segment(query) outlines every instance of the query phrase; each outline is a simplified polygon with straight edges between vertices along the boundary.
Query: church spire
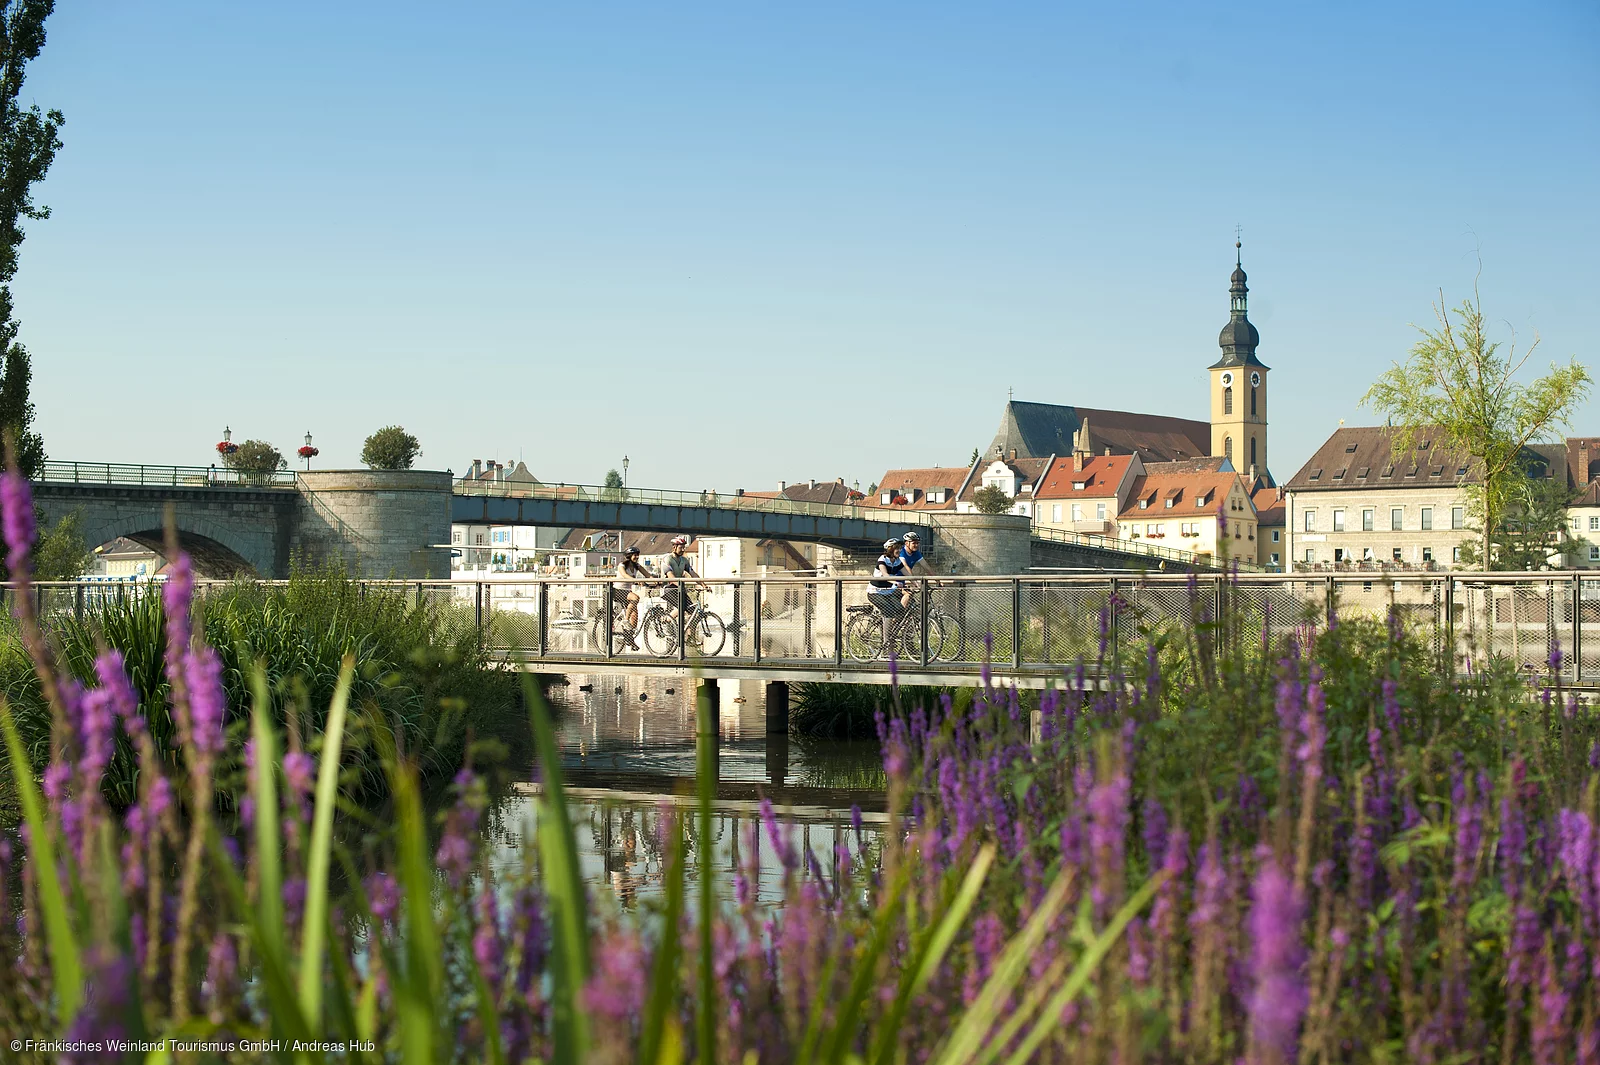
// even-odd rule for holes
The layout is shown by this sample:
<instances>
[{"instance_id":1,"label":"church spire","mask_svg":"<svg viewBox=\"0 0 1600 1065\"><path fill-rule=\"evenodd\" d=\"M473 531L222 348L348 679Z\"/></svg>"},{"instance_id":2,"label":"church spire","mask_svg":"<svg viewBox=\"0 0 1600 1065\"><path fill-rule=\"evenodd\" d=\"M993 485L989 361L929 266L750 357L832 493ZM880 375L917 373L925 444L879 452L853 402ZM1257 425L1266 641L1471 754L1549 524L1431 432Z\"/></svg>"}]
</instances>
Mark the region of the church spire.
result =
<instances>
[{"instance_id":1,"label":"church spire","mask_svg":"<svg viewBox=\"0 0 1600 1065\"><path fill-rule=\"evenodd\" d=\"M1222 358L1212 367L1252 365L1262 365L1255 354L1259 341L1259 333L1247 317L1247 276L1242 267L1242 241L1236 238L1236 266L1230 278L1230 309L1229 320L1219 335L1219 344L1223 351Z\"/></svg>"}]
</instances>

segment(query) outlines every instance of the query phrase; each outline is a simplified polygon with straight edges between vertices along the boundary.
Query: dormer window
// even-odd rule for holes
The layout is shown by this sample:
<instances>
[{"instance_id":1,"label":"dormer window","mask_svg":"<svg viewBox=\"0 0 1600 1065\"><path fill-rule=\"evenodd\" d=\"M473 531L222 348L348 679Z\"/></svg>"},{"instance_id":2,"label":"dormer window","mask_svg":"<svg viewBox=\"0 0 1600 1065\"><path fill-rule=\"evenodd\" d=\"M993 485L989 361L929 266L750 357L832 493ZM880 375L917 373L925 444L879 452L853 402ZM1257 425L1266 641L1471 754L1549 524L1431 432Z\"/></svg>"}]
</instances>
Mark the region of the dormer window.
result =
<instances>
[{"instance_id":1,"label":"dormer window","mask_svg":"<svg viewBox=\"0 0 1600 1065\"><path fill-rule=\"evenodd\" d=\"M1463 477L1467 474L1468 466L1462 466L1458 468L1456 476Z\"/></svg>"},{"instance_id":2,"label":"dormer window","mask_svg":"<svg viewBox=\"0 0 1600 1065\"><path fill-rule=\"evenodd\" d=\"M1074 490L1084 490L1089 482L1080 480L1072 482L1072 486Z\"/></svg>"},{"instance_id":3,"label":"dormer window","mask_svg":"<svg viewBox=\"0 0 1600 1065\"><path fill-rule=\"evenodd\" d=\"M1431 470L1430 476L1436 478L1442 476L1444 469L1445 468L1441 465L1432 467Z\"/></svg>"},{"instance_id":4,"label":"dormer window","mask_svg":"<svg viewBox=\"0 0 1600 1065\"><path fill-rule=\"evenodd\" d=\"M1149 501L1148 498L1141 498L1139 501L1139 508L1142 510L1147 509Z\"/></svg>"},{"instance_id":5,"label":"dormer window","mask_svg":"<svg viewBox=\"0 0 1600 1065\"><path fill-rule=\"evenodd\" d=\"M1343 480L1347 471L1347 467L1338 469L1333 475L1332 479L1335 481Z\"/></svg>"},{"instance_id":6,"label":"dormer window","mask_svg":"<svg viewBox=\"0 0 1600 1065\"><path fill-rule=\"evenodd\" d=\"M1357 444L1351 443L1346 446L1345 450L1346 454L1353 453L1357 450Z\"/></svg>"},{"instance_id":7,"label":"dormer window","mask_svg":"<svg viewBox=\"0 0 1600 1065\"><path fill-rule=\"evenodd\" d=\"M1370 467L1362 467L1358 469L1357 474L1358 479L1365 479L1369 477Z\"/></svg>"},{"instance_id":8,"label":"dormer window","mask_svg":"<svg viewBox=\"0 0 1600 1065\"><path fill-rule=\"evenodd\" d=\"M1176 502L1176 498L1169 496L1165 501L1165 506L1169 508L1173 507Z\"/></svg>"},{"instance_id":9,"label":"dormer window","mask_svg":"<svg viewBox=\"0 0 1600 1065\"><path fill-rule=\"evenodd\" d=\"M1381 478L1391 478L1394 472L1394 466L1391 464L1385 466L1381 474Z\"/></svg>"},{"instance_id":10,"label":"dormer window","mask_svg":"<svg viewBox=\"0 0 1600 1065\"><path fill-rule=\"evenodd\" d=\"M885 491L880 494L880 503L884 506L888 506L892 504L894 496L893 491Z\"/></svg>"}]
</instances>

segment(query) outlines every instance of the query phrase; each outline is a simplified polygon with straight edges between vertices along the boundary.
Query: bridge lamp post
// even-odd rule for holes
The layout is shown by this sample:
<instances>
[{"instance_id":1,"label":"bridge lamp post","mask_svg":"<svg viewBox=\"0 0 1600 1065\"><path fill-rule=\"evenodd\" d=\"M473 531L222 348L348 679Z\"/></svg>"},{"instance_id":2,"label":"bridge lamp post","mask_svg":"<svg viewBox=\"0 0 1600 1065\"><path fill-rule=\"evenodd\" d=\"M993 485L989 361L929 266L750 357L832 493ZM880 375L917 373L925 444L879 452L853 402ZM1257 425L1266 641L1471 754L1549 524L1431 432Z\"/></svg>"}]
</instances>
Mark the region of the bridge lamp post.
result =
<instances>
[{"instance_id":1,"label":"bridge lamp post","mask_svg":"<svg viewBox=\"0 0 1600 1065\"><path fill-rule=\"evenodd\" d=\"M307 471L309 472L311 459L319 454L319 449L313 446L312 439L312 435L309 430L305 435L304 440L304 445L298 449L299 456L303 458L305 462Z\"/></svg>"},{"instance_id":2,"label":"bridge lamp post","mask_svg":"<svg viewBox=\"0 0 1600 1065\"><path fill-rule=\"evenodd\" d=\"M626 488L627 484L628 471L629 467L629 458L625 454L622 464L623 487Z\"/></svg>"}]
</instances>

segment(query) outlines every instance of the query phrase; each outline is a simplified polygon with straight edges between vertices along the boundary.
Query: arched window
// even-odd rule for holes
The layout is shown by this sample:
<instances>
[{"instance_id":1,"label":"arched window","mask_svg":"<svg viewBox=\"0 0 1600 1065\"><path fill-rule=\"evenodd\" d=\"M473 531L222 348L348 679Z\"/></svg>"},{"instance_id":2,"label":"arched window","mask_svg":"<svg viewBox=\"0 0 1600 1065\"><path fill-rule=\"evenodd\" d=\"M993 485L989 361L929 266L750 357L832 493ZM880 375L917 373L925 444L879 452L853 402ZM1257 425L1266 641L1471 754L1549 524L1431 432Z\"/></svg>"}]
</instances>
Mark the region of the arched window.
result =
<instances>
[{"instance_id":1,"label":"arched window","mask_svg":"<svg viewBox=\"0 0 1600 1065\"><path fill-rule=\"evenodd\" d=\"M1254 467L1257 463L1257 443L1256 438L1252 436L1250 443L1250 464Z\"/></svg>"},{"instance_id":2,"label":"arched window","mask_svg":"<svg viewBox=\"0 0 1600 1065\"><path fill-rule=\"evenodd\" d=\"M1223 414L1231 414L1233 410L1233 388L1230 386L1224 388L1223 395Z\"/></svg>"},{"instance_id":3,"label":"arched window","mask_svg":"<svg viewBox=\"0 0 1600 1065\"><path fill-rule=\"evenodd\" d=\"M1226 436L1224 439L1224 449L1225 457L1231 460L1233 456L1233 448L1231 436Z\"/></svg>"},{"instance_id":4,"label":"arched window","mask_svg":"<svg viewBox=\"0 0 1600 1065\"><path fill-rule=\"evenodd\" d=\"M1257 412L1257 396L1258 388L1252 386L1250 393L1250 416L1256 416Z\"/></svg>"}]
</instances>

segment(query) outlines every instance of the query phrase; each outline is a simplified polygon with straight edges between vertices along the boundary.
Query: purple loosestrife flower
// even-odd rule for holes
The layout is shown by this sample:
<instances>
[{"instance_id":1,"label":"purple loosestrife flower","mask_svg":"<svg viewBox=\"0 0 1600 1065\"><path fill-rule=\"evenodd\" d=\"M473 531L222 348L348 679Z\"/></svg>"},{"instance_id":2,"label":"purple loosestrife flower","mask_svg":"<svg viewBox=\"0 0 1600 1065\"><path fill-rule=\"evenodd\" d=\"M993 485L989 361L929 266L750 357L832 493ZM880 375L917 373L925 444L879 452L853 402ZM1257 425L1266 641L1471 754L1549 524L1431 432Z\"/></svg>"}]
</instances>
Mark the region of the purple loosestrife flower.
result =
<instances>
[{"instance_id":1,"label":"purple loosestrife flower","mask_svg":"<svg viewBox=\"0 0 1600 1065\"><path fill-rule=\"evenodd\" d=\"M94 946L87 951L85 981L86 998L66 1034L66 1039L74 1043L94 1043L127 1038L129 1034L124 1018L130 1005L130 989L135 985L136 975L132 959L120 953L101 946ZM105 1060L98 1052L74 1052L61 1055L59 1062L92 1062Z\"/></svg>"},{"instance_id":2,"label":"purple loosestrife flower","mask_svg":"<svg viewBox=\"0 0 1600 1065\"><path fill-rule=\"evenodd\" d=\"M1565 1060L1564 1049L1569 1034L1567 1012L1570 1002L1570 993L1551 956L1552 948L1548 945L1540 954L1538 985L1531 1038L1536 1065L1554 1065Z\"/></svg>"},{"instance_id":3,"label":"purple loosestrife flower","mask_svg":"<svg viewBox=\"0 0 1600 1065\"><path fill-rule=\"evenodd\" d=\"M1269 854L1262 860L1252 888L1252 904L1247 924L1252 943L1252 965L1253 988L1248 1000L1252 1056L1254 1062L1290 1062L1295 1060L1299 1028L1308 1000L1303 968L1304 952L1302 941L1303 902L1289 877L1280 869L1275 858Z\"/></svg>"},{"instance_id":4,"label":"purple loosestrife flower","mask_svg":"<svg viewBox=\"0 0 1600 1065\"><path fill-rule=\"evenodd\" d=\"M1578 902L1583 921L1593 935L1600 939L1600 849L1597 845L1596 827L1584 812L1564 809L1558 813L1558 830L1559 838L1558 857L1571 893Z\"/></svg>"},{"instance_id":5,"label":"purple loosestrife flower","mask_svg":"<svg viewBox=\"0 0 1600 1065\"><path fill-rule=\"evenodd\" d=\"M999 917L991 912L984 912L973 922L973 961L966 974L962 992L963 1004L969 1006L973 1003L990 975L994 964L1005 944L1005 932Z\"/></svg>"},{"instance_id":6,"label":"purple loosestrife flower","mask_svg":"<svg viewBox=\"0 0 1600 1065\"><path fill-rule=\"evenodd\" d=\"M1392 735L1398 739L1401 730L1402 720L1402 715L1398 700L1397 686L1394 680L1385 677L1382 683L1382 699L1384 711L1384 717Z\"/></svg>"},{"instance_id":7,"label":"purple loosestrife flower","mask_svg":"<svg viewBox=\"0 0 1600 1065\"><path fill-rule=\"evenodd\" d=\"M1092 896L1097 908L1102 909L1121 894L1123 865L1128 816L1129 780L1120 766L1109 780L1096 785L1089 796L1089 845L1093 863L1093 878Z\"/></svg>"},{"instance_id":8,"label":"purple loosestrife flower","mask_svg":"<svg viewBox=\"0 0 1600 1065\"><path fill-rule=\"evenodd\" d=\"M1163 865L1166 851L1168 826L1165 812L1162 806L1152 798L1146 798L1142 808L1143 822L1143 838L1150 865L1155 868Z\"/></svg>"},{"instance_id":9,"label":"purple loosestrife flower","mask_svg":"<svg viewBox=\"0 0 1600 1065\"><path fill-rule=\"evenodd\" d=\"M776 819L770 799L763 798L760 805L760 815L773 851L787 872L791 872L798 867L798 856L792 842L786 839L783 831Z\"/></svg>"},{"instance_id":10,"label":"purple loosestrife flower","mask_svg":"<svg viewBox=\"0 0 1600 1065\"><path fill-rule=\"evenodd\" d=\"M617 929L602 937L594 952L593 974L583 993L583 1002L599 1023L595 1025L597 1031L609 1030L620 1033L631 1031L634 1020L642 1014L645 1006L646 986L650 965L645 948L637 933L631 930Z\"/></svg>"},{"instance_id":11,"label":"purple loosestrife flower","mask_svg":"<svg viewBox=\"0 0 1600 1065\"><path fill-rule=\"evenodd\" d=\"M218 933L213 939L209 952L203 995L211 1022L220 1025L226 1022L226 1004L235 993L237 984L237 956L231 937L224 933Z\"/></svg>"},{"instance_id":12,"label":"purple loosestrife flower","mask_svg":"<svg viewBox=\"0 0 1600 1065\"><path fill-rule=\"evenodd\" d=\"M307 881L302 877L287 877L282 884L282 897L286 927L298 928L303 912L307 896Z\"/></svg>"},{"instance_id":13,"label":"purple loosestrife flower","mask_svg":"<svg viewBox=\"0 0 1600 1065\"><path fill-rule=\"evenodd\" d=\"M497 994L501 983L503 954L498 921L498 914L493 886L486 883L478 894L475 909L477 918L472 941L473 955L481 974L491 990Z\"/></svg>"},{"instance_id":14,"label":"purple loosestrife flower","mask_svg":"<svg viewBox=\"0 0 1600 1065\"><path fill-rule=\"evenodd\" d=\"M183 737L192 757L208 770L223 749L223 728L226 712L226 700L221 680L221 661L210 646L201 645L190 650L185 656L183 665L188 701L188 715L187 736ZM180 729L183 724L180 706Z\"/></svg>"},{"instance_id":15,"label":"purple loosestrife flower","mask_svg":"<svg viewBox=\"0 0 1600 1065\"><path fill-rule=\"evenodd\" d=\"M139 716L139 705L138 698L127 676L125 661L121 653L115 650L107 650L98 656L95 662L95 670L100 689L103 693L109 707L124 723L125 729L131 734L136 730L142 730L144 724Z\"/></svg>"},{"instance_id":16,"label":"purple loosestrife flower","mask_svg":"<svg viewBox=\"0 0 1600 1065\"><path fill-rule=\"evenodd\" d=\"M375 872L367 878L363 885L368 897L369 908L374 920L381 922L394 921L398 917L400 898L398 885L393 876L385 872Z\"/></svg>"},{"instance_id":17,"label":"purple loosestrife flower","mask_svg":"<svg viewBox=\"0 0 1600 1065\"><path fill-rule=\"evenodd\" d=\"M24 581L29 570L28 560L35 533L35 519L30 487L26 478L15 470L7 469L0 476L0 517L7 553L7 567L13 581Z\"/></svg>"}]
</instances>

